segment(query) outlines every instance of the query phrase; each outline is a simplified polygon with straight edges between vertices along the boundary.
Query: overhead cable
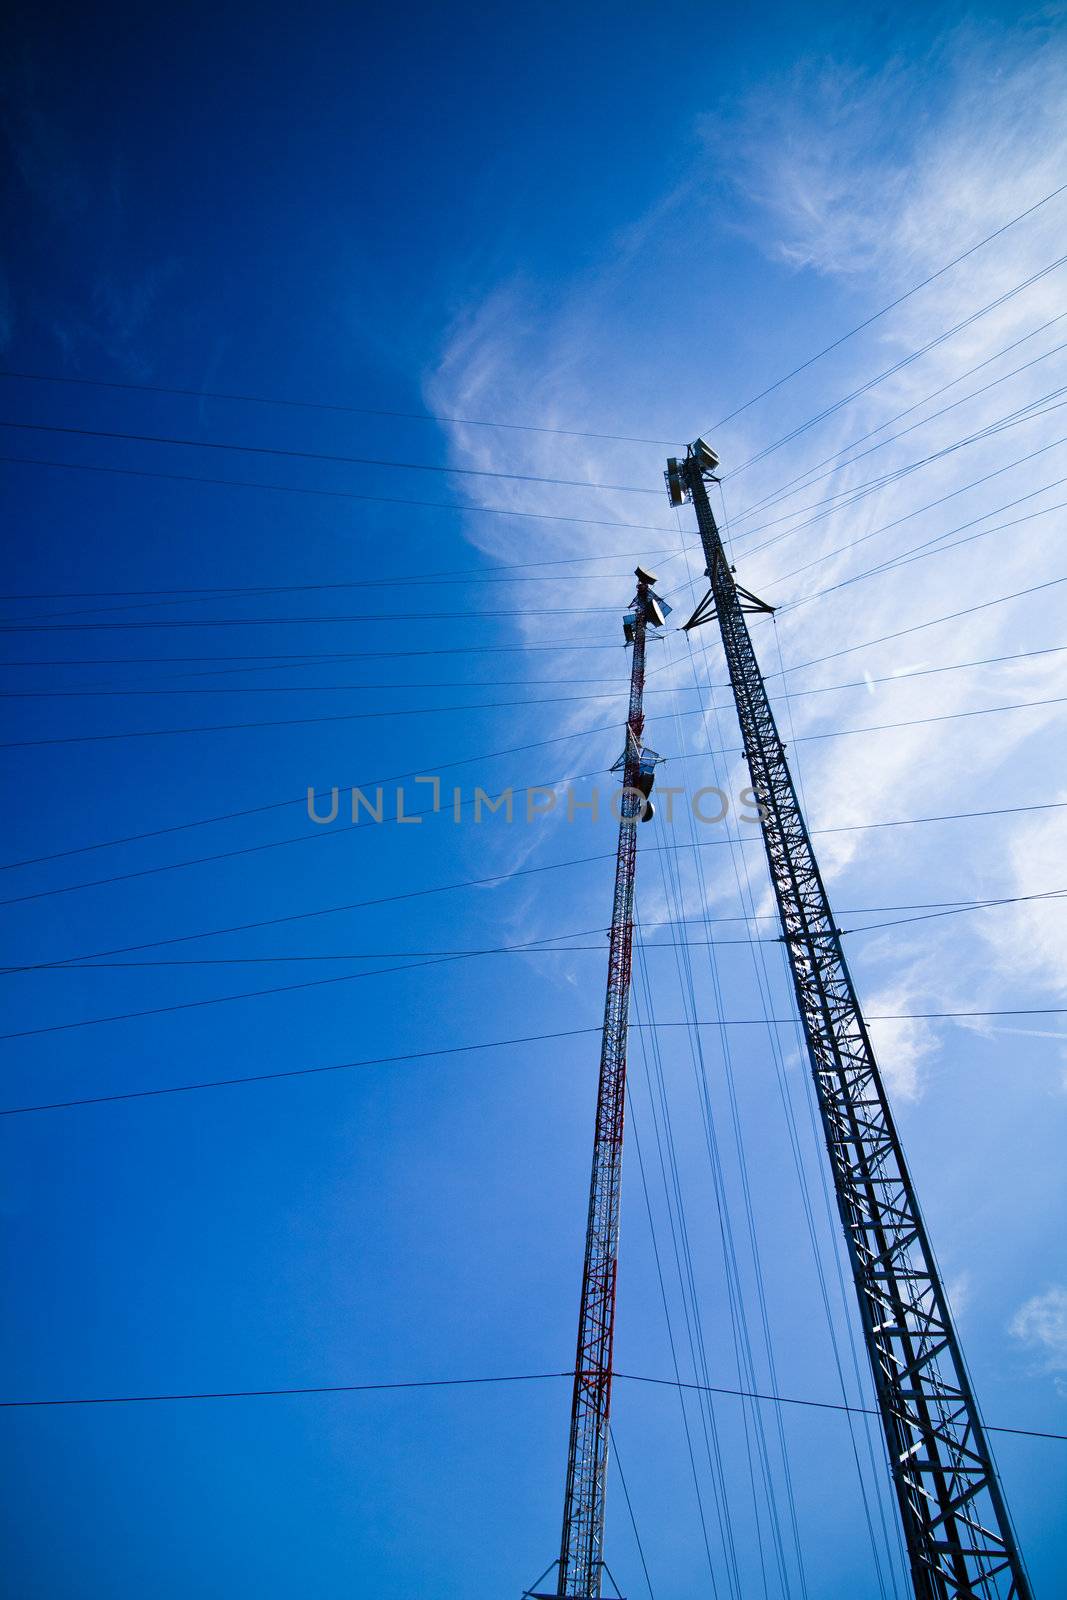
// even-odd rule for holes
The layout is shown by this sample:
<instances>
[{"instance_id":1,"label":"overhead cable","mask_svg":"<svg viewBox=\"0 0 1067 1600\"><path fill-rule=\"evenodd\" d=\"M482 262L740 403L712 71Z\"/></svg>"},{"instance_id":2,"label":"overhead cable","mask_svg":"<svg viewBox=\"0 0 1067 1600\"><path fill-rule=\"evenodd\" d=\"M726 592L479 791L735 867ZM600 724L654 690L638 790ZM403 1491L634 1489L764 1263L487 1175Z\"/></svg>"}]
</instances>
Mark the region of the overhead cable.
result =
<instances>
[{"instance_id":1,"label":"overhead cable","mask_svg":"<svg viewBox=\"0 0 1067 1600\"><path fill-rule=\"evenodd\" d=\"M954 325L943 331L932 339L848 394L796 426L789 432L758 451L725 476L731 479L831 416L878 385L986 315L1012 299L1066 264L1066 253Z\"/></svg>"},{"instance_id":2,"label":"overhead cable","mask_svg":"<svg viewBox=\"0 0 1067 1600\"><path fill-rule=\"evenodd\" d=\"M647 525L532 511L507 507L493 507L470 502L429 502L409 498L372 495L353 491L244 480L236 480L40 458L0 455L0 462L173 482L186 482L225 487L261 490L380 504L467 513L475 513L563 523L579 526L594 526L669 534L674 530L661 524Z\"/></svg>"},{"instance_id":3,"label":"overhead cable","mask_svg":"<svg viewBox=\"0 0 1067 1600\"><path fill-rule=\"evenodd\" d=\"M0 1405L4 1409L141 1404L189 1401L208 1401L383 1392L546 1381L574 1378L571 1370L532 1373L425 1379L410 1379L359 1383L232 1390L70 1397L52 1397L23 1399L1 1398ZM713 1392L743 1398L753 1398L775 1404L796 1405L836 1411L856 1411L866 1414L864 1408L765 1393L754 1393L720 1385ZM1021 1436L1059 1441L1067 1440L1067 1435L1055 1432L987 1424L988 1430ZM620 1372L615 1375L623 1380L684 1389L699 1389L701 1385Z\"/></svg>"},{"instance_id":4,"label":"overhead cable","mask_svg":"<svg viewBox=\"0 0 1067 1600\"><path fill-rule=\"evenodd\" d=\"M1061 185L929 275L806 360L707 429L706 433L725 425L755 404L852 338L971 256L1023 220L1067 191L1066 185Z\"/></svg>"},{"instance_id":5,"label":"overhead cable","mask_svg":"<svg viewBox=\"0 0 1067 1600\"><path fill-rule=\"evenodd\" d=\"M0 969L0 973L41 971L60 965L124 955L186 943L200 939L256 930L333 915L509 881L514 879L615 859L612 852L602 852L589 856L517 869L480 878L465 880L296 913L289 913L243 924L204 930L126 946L62 957L52 961L10 964ZM1011 814L1029 814L1050 810L1067 808L1067 800L970 812L961 812L866 823L840 825L810 830L813 836L982 818ZM728 836L700 842L699 848L737 842ZM692 847L684 844L660 846L672 852Z\"/></svg>"},{"instance_id":6,"label":"overhead cable","mask_svg":"<svg viewBox=\"0 0 1067 1600\"><path fill-rule=\"evenodd\" d=\"M212 390L18 371L1 369L0 378L141 393L151 393L202 400L206 399L332 413L429 422L453 426L474 427L587 439L671 447L679 441L540 425L490 419L475 419L430 413L367 407L341 403L305 400Z\"/></svg>"},{"instance_id":7,"label":"overhead cable","mask_svg":"<svg viewBox=\"0 0 1067 1600\"><path fill-rule=\"evenodd\" d=\"M29 865L43 860L136 842L161 835L224 822L306 803L306 794L288 800L261 805L107 841L103 841L47 856L12 864ZM1015 591L955 612L933 618L901 632L912 633L1013 600L1061 583L1067 579L1058 578L1020 591ZM446 763L435 763L435 770L450 770L458 766L546 746L580 735L609 730L615 724L611 723L499 751L455 759ZM841 655L877 645L899 637L899 632L856 643L830 655L800 663L788 669L792 674ZM424 764L405 773L363 782L364 787L412 778L425 770ZM766 678L781 676L780 670L764 674ZM802 692L791 688L790 694Z\"/></svg>"},{"instance_id":8,"label":"overhead cable","mask_svg":"<svg viewBox=\"0 0 1067 1600\"><path fill-rule=\"evenodd\" d=\"M393 460L245 444L234 441L207 440L167 435L142 434L53 424L20 422L0 418L0 427L27 432L40 432L69 436L200 449L323 463L377 467L396 470L429 472L566 487L577 487L606 492L624 492L659 496L660 490L642 486L613 484L445 464Z\"/></svg>"},{"instance_id":9,"label":"overhead cable","mask_svg":"<svg viewBox=\"0 0 1067 1600\"><path fill-rule=\"evenodd\" d=\"M792 491L801 492L818 479L811 475L834 462L839 463L832 471L840 470L894 440L888 439L842 462L841 457L933 400L1067 317L1067 312L1062 312L1021 337L1000 348L989 356L928 393L918 400L767 493L731 518L731 533L735 524L784 499ZM1000 376L937 412L932 413L892 438L897 439L921 427L974 398L1067 348L1061 344L1006 374Z\"/></svg>"}]
</instances>

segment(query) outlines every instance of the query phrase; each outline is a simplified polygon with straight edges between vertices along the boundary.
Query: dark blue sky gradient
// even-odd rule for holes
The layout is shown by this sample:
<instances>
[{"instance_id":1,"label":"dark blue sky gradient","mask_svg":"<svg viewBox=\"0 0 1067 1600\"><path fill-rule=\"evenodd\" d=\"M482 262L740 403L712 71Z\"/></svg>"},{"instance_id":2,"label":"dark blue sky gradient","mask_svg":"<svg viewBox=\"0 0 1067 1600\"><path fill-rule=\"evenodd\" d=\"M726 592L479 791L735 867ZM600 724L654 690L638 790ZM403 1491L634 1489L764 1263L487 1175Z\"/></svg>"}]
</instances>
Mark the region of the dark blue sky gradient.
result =
<instances>
[{"instance_id":1,"label":"dark blue sky gradient","mask_svg":"<svg viewBox=\"0 0 1067 1600\"><path fill-rule=\"evenodd\" d=\"M607 770L617 753L627 665L619 624L637 554L677 546L662 500L195 449L4 429L0 454L68 465L3 464L6 596L3 650L7 690L169 689L174 695L9 699L4 724L10 862L287 800L289 807L0 873L1 908L5 962L52 962L590 856L558 871L133 953L126 960L477 949L541 936L548 922L590 948L567 957L499 955L60 1032L57 1025L337 976L338 961L40 971L6 976L5 1108L599 1026L614 841L610 820L530 828L438 816L416 826L314 829L301 804L307 785L367 783L482 755L444 780L491 790ZM899 292L791 269L762 249L730 183L730 128L746 96L808 52L881 64L935 36L940 19L915 6L858 22L842 7L732 13L675 3L641 13L594 5L517 11L367 6L36 9L8 24L3 271L7 370L423 412L480 307L521 286L531 344L579 284L588 288L574 365L594 357L601 409L567 413L572 373L561 359L557 392L516 369L490 401L496 417L682 441ZM571 1366L597 1047L595 1032L554 1042L3 1119L7 1243L4 1396L124 1395L558 1371ZM518 1595L558 1545L569 1384L3 1413L9 1591L20 1600ZM736 1246L746 1263L748 1178L781 1391L836 1400L839 1393L766 1031L703 1031ZM952 1275L988 1247L1009 1306L1044 1286L1057 1129L1007 1101L961 1145L945 1139L961 1080L945 1065L906 1120L907 1147ZM0 420L438 464L458 461L451 432L437 423L0 378ZM620 1382L616 1434L658 1600L707 1592L710 1580L676 1396ZM834 1412L783 1412L809 1593L824 1600L878 1593L848 1428ZM713 1382L738 1385L718 1215L687 1034L665 1030L663 1047ZM628 1151L618 1367L665 1377L673 1372L635 1144ZM755 1415L724 1398L716 1408L745 1596L781 1593L765 1498L748 1487ZM1064 1446L1003 1437L998 1454L1044 1596L1053 1595ZM963 1330L990 1419L1052 1428L1047 1379L1003 1360L1003 1317ZM573 531L580 565L538 583L490 583L487 529L506 528L512 563L558 558L558 525L463 511L484 503L651 525L664 531ZM600 692L616 699L72 743L85 736ZM588 443L565 475L657 488L663 448ZM327 584L470 570L464 583L175 600L113 591ZM842 1328L834 1242L800 1069L787 1066L837 1328ZM841 891L848 907L952 897L953 844L943 844L944 882L886 881L861 863ZM634 1113L661 1249L670 1249L643 1044L635 1044ZM717 956L724 1014L761 1016L748 945ZM643 1593L638 1553L616 1480L608 1554L625 1594ZM1003 1047L977 1035L966 1047L970 1091L999 1106ZM681 1021L684 998L670 953L648 956L659 1020ZM440 503L432 508L132 475L142 471ZM773 1407L763 1408L792 1594L799 1594ZM1002 1138L1033 1154L1014 1169L1010 1200L982 1193ZM280 847L64 894L66 886L291 839ZM499 430L480 439L492 468L530 472L521 439ZM996 892L997 831L981 822L966 838ZM641 856L642 886L663 895L662 831ZM741 1319L762 1351L761 1313L748 1263ZM747 1171L735 1149L723 1038L729 1043ZM239 658L269 652L327 658L281 671ZM775 1015L790 1004L777 948L768 950ZM677 729L660 701L652 742L677 751ZM697 200L708 224L687 239L678 210ZM715 1572L725 1570L702 1456ZM702 1017L718 1014L703 962L697 992ZM577 728L595 733L487 759ZM685 1321L665 1256L677 1337Z\"/></svg>"}]
</instances>

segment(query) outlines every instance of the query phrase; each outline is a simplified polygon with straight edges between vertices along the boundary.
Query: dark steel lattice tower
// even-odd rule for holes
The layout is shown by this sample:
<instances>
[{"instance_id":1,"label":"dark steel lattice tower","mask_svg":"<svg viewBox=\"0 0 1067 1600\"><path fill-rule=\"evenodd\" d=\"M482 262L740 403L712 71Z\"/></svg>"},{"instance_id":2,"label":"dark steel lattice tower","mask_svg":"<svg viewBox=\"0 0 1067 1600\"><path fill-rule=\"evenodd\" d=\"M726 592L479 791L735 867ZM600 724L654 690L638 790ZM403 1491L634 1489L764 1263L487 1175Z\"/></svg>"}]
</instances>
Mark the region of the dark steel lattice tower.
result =
<instances>
[{"instance_id":1,"label":"dark steel lattice tower","mask_svg":"<svg viewBox=\"0 0 1067 1600\"><path fill-rule=\"evenodd\" d=\"M805 1036L899 1505L917 1600L1031 1600L1031 1592L889 1105L743 613L772 609L735 583L711 509L705 480L713 480L719 458L699 439L682 460L670 460L665 477L672 505L691 499L696 512L711 589L685 627L717 616Z\"/></svg>"},{"instance_id":2,"label":"dark steel lattice tower","mask_svg":"<svg viewBox=\"0 0 1067 1600\"><path fill-rule=\"evenodd\" d=\"M656 756L643 745L643 699L647 627L663 625L666 609L650 589L656 579L639 566L637 594L623 625L633 653L625 750L615 768L622 771L622 790L591 1180L574 1379L557 1594L570 1600L599 1600L604 1569L603 1546L616 1291L637 838L637 821L652 816L650 799Z\"/></svg>"}]
</instances>

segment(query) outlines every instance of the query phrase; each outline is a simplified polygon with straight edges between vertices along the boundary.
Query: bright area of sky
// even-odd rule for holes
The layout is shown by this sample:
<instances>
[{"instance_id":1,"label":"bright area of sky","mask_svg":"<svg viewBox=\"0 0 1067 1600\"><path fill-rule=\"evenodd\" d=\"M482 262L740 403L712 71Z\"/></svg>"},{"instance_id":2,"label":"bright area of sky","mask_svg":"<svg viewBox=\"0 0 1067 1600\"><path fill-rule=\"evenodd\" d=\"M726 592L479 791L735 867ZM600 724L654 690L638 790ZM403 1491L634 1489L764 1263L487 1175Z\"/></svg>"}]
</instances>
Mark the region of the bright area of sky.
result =
<instances>
[{"instance_id":1,"label":"bright area of sky","mask_svg":"<svg viewBox=\"0 0 1067 1600\"><path fill-rule=\"evenodd\" d=\"M316 827L304 791L403 776L408 811L430 803L415 774L490 791L604 773L618 752L628 663L619 624L645 557L677 609L649 664L649 739L668 760L661 784L745 786L716 633L675 630L702 592L691 511L670 512L660 480L666 450L707 429L724 462L723 502L741 581L781 608L754 627L863 998L877 1043L980 1399L991 1424L1067 1434L1065 933L1067 884L1063 728L1067 193L1046 203L737 417L737 408L1067 181L1063 8L728 9L673 5L488 11L471 7L39 8L8 25L2 299L8 816L4 961L48 966L5 976L5 1109L262 1076L269 1080L4 1116L5 1398L131 1396L565 1372L572 1362L614 844L611 818L493 819ZM63 1598L518 1596L557 1550L570 1386L554 1378L495 1386L4 1411L9 1592ZM864 1407L871 1397L779 946L752 824L694 824L684 800L641 832L636 1000L634 1033L616 1363L622 1372ZM627 1596L887 1597L908 1592L879 1437L861 1416L618 1381L613 1429L633 1513L612 1473L607 1560ZM995 1450L1038 1596L1062 1583L1067 1443L997 1432ZM207 442L528 475L520 481L199 447ZM203 397L205 390L369 408L329 411ZM420 962L552 937L568 949ZM189 389L191 396L14 377L12 373ZM643 442L424 420L421 412Z\"/></svg>"}]
</instances>

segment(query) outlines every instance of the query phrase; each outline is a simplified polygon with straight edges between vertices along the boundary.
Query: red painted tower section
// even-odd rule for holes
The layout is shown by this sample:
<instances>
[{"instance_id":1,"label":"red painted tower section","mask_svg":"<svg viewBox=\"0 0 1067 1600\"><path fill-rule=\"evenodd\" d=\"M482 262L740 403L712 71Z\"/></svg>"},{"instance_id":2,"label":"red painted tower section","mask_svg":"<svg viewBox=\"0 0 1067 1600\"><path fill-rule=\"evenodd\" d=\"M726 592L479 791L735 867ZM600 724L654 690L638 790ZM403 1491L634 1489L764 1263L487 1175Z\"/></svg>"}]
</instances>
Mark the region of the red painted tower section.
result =
<instances>
[{"instance_id":1,"label":"red painted tower section","mask_svg":"<svg viewBox=\"0 0 1067 1600\"><path fill-rule=\"evenodd\" d=\"M653 576L639 567L637 593L623 627L633 646L625 752L621 759L622 789L606 994L584 1265L581 1294L557 1596L573 1600L599 1600L604 1569L603 1547L618 1254L634 896L638 822L651 816L650 794L657 757L643 746L643 705L647 628L663 625L664 609L652 590Z\"/></svg>"}]
</instances>

